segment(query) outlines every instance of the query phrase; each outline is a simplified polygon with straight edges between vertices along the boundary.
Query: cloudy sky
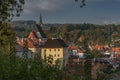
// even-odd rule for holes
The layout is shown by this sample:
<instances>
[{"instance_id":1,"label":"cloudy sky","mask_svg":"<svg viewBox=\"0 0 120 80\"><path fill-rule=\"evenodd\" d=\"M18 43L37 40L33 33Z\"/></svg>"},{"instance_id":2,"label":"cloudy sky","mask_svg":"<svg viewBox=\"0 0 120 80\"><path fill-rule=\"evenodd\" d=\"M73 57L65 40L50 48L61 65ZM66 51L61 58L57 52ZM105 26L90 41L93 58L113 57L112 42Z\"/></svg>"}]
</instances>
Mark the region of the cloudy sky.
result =
<instances>
[{"instance_id":1,"label":"cloudy sky","mask_svg":"<svg viewBox=\"0 0 120 80\"><path fill-rule=\"evenodd\" d=\"M103 24L108 24L112 23L119 24L120 22L120 0L86 0L86 6L82 8L80 8L80 6L79 2L77 3L73 0L25 0L26 2L24 6L23 7L23 12L22 12L20 17L17 17L13 19L16 20L33 20L38 21L40 13L42 14L43 22L46 23L86 23Z\"/></svg>"}]
</instances>

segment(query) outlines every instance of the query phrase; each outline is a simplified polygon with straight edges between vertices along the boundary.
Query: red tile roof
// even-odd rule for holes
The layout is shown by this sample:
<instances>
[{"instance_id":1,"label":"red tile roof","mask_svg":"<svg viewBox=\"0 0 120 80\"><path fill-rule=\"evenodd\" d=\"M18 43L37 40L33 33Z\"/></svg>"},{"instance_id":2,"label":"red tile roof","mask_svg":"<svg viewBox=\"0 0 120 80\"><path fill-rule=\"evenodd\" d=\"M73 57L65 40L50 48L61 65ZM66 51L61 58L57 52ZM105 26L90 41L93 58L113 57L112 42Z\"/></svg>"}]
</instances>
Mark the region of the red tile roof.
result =
<instances>
[{"instance_id":1,"label":"red tile roof","mask_svg":"<svg viewBox=\"0 0 120 80\"><path fill-rule=\"evenodd\" d=\"M77 53L84 53L86 51L84 50L77 50Z\"/></svg>"},{"instance_id":2,"label":"red tile roof","mask_svg":"<svg viewBox=\"0 0 120 80\"><path fill-rule=\"evenodd\" d=\"M35 31L32 31L32 33L31 31L28 37L28 38L32 39L36 39L34 38L38 39L38 38Z\"/></svg>"},{"instance_id":3,"label":"red tile roof","mask_svg":"<svg viewBox=\"0 0 120 80\"><path fill-rule=\"evenodd\" d=\"M103 48L103 46L94 46L93 48L95 49L102 50Z\"/></svg>"},{"instance_id":4,"label":"red tile roof","mask_svg":"<svg viewBox=\"0 0 120 80\"><path fill-rule=\"evenodd\" d=\"M69 45L68 50L77 50L77 53L84 53L85 51L85 50L78 46L70 46Z\"/></svg>"},{"instance_id":5,"label":"red tile roof","mask_svg":"<svg viewBox=\"0 0 120 80\"><path fill-rule=\"evenodd\" d=\"M35 48L35 46L33 42L31 41L29 40L31 39L26 39L28 49L29 48Z\"/></svg>"},{"instance_id":6,"label":"red tile roof","mask_svg":"<svg viewBox=\"0 0 120 80\"><path fill-rule=\"evenodd\" d=\"M91 47L94 49L101 50L103 50L105 48L109 48L109 46L105 45L96 45Z\"/></svg>"},{"instance_id":7,"label":"red tile roof","mask_svg":"<svg viewBox=\"0 0 120 80\"><path fill-rule=\"evenodd\" d=\"M29 48L35 48L36 47L35 43L30 40L31 39L25 38L27 39L23 38L25 39L18 39L17 42L20 46L24 47L25 45Z\"/></svg>"},{"instance_id":8,"label":"red tile roof","mask_svg":"<svg viewBox=\"0 0 120 80\"><path fill-rule=\"evenodd\" d=\"M120 47L113 47L112 50L116 52L120 52Z\"/></svg>"},{"instance_id":9,"label":"red tile roof","mask_svg":"<svg viewBox=\"0 0 120 80\"><path fill-rule=\"evenodd\" d=\"M76 46L69 46L68 49L71 50L76 50L80 47Z\"/></svg>"}]
</instances>

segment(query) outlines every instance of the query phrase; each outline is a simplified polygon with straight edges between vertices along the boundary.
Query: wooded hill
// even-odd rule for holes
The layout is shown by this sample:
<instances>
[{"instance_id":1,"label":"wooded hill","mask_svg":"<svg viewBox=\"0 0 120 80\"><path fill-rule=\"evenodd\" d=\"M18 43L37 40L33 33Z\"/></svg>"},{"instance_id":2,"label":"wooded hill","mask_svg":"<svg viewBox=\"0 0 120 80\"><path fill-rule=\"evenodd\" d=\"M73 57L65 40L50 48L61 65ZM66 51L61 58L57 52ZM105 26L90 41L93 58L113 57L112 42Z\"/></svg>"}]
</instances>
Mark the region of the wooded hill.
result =
<instances>
[{"instance_id":1,"label":"wooded hill","mask_svg":"<svg viewBox=\"0 0 120 80\"><path fill-rule=\"evenodd\" d=\"M58 38L62 38L66 41L74 42L75 44L80 45L85 44L83 43L88 43L92 45L96 45L97 44L101 45L108 44L112 44L116 46L120 46L120 25L111 24L107 25L103 25L87 24L45 24L43 27L43 29L48 38L53 38L51 37ZM16 30L18 35L18 36L22 37L26 37L29 33L32 29L33 31L34 26L28 27L27 26L29 25L24 26L26 25L22 26L20 23L18 28L18 26L14 26L14 30ZM31 23L31 25L34 25L35 24L34 20L33 22L29 22L29 21L23 24L27 24ZM44 28L44 26L49 28L48 29Z\"/></svg>"},{"instance_id":2,"label":"wooded hill","mask_svg":"<svg viewBox=\"0 0 120 80\"><path fill-rule=\"evenodd\" d=\"M63 38L64 40L76 43L78 45L82 45L82 44L87 42L88 43L92 45L96 45L97 44L101 45L108 44L114 44L116 46L120 46L120 40L119 42L120 36L120 25L113 25L115 24L107 25L101 25L85 24L64 24L60 25L57 27L54 26L50 28L51 29L46 31L45 29L45 32L48 37L48 38L55 37Z\"/></svg>"}]
</instances>

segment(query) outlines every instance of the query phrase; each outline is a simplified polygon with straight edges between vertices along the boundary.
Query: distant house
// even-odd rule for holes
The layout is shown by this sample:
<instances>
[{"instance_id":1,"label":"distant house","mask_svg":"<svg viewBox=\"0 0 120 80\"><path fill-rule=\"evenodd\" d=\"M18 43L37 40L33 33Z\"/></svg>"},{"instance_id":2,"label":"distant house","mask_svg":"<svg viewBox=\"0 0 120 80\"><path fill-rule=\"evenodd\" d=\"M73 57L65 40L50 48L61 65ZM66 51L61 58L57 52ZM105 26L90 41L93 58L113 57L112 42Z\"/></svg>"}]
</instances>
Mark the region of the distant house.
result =
<instances>
[{"instance_id":1,"label":"distant house","mask_svg":"<svg viewBox=\"0 0 120 80\"><path fill-rule=\"evenodd\" d=\"M106 52L105 50L104 55L111 55L111 52L107 51Z\"/></svg>"},{"instance_id":2,"label":"distant house","mask_svg":"<svg viewBox=\"0 0 120 80\"><path fill-rule=\"evenodd\" d=\"M32 31L32 33L31 31L28 37L29 38L17 38L17 40L16 40L19 45L23 47L25 47L32 51L34 53L40 53L39 44L39 40L36 35L34 31Z\"/></svg>"},{"instance_id":3,"label":"distant house","mask_svg":"<svg viewBox=\"0 0 120 80\"><path fill-rule=\"evenodd\" d=\"M76 55L80 58L84 58L84 52L86 51L82 50L78 50Z\"/></svg>"},{"instance_id":4,"label":"distant house","mask_svg":"<svg viewBox=\"0 0 120 80\"><path fill-rule=\"evenodd\" d=\"M72 55L76 55L77 54L78 46L72 46L72 45L68 47L69 53Z\"/></svg>"},{"instance_id":5,"label":"distant house","mask_svg":"<svg viewBox=\"0 0 120 80\"><path fill-rule=\"evenodd\" d=\"M15 45L16 51L16 56L23 58L26 54L28 58L33 59L34 57L34 55L32 51L27 49L25 52L25 49L23 47L18 44Z\"/></svg>"},{"instance_id":6,"label":"distant house","mask_svg":"<svg viewBox=\"0 0 120 80\"><path fill-rule=\"evenodd\" d=\"M66 62L64 62L66 65L67 61L68 53L67 46L63 40L59 39L48 39L46 43L44 43L46 44L42 46L41 51L41 58L44 59L45 59L45 55L47 57L51 55L53 58L53 63L54 65L56 61L60 61L58 62L63 63L64 60Z\"/></svg>"},{"instance_id":7,"label":"distant house","mask_svg":"<svg viewBox=\"0 0 120 80\"><path fill-rule=\"evenodd\" d=\"M113 57L116 58L120 58L120 47L112 47L112 51L114 52Z\"/></svg>"},{"instance_id":8,"label":"distant house","mask_svg":"<svg viewBox=\"0 0 120 80\"><path fill-rule=\"evenodd\" d=\"M77 58L84 58L84 52L86 51L79 46L70 46L68 47L69 53L70 55L74 55L79 57Z\"/></svg>"}]
</instances>

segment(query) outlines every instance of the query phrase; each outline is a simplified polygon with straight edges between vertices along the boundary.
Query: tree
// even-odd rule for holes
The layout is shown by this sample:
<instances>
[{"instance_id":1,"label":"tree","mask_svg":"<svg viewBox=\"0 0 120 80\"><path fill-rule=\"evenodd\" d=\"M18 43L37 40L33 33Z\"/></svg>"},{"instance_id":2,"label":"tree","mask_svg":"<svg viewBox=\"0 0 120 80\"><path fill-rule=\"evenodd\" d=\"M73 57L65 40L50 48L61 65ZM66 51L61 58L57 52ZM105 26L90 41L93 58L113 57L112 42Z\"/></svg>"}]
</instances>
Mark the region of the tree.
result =
<instances>
[{"instance_id":1,"label":"tree","mask_svg":"<svg viewBox=\"0 0 120 80\"><path fill-rule=\"evenodd\" d=\"M22 5L24 4L24 0L0 0L0 66L1 64L0 69L0 80L15 80L16 73L14 72L16 72L16 68L14 67L18 64L16 64L15 56L14 52L15 54L15 35L11 28L9 24L5 23L2 22L9 21L11 20L13 16L19 16L20 12L21 10L22 12Z\"/></svg>"},{"instance_id":2,"label":"tree","mask_svg":"<svg viewBox=\"0 0 120 80\"><path fill-rule=\"evenodd\" d=\"M12 49L16 49L13 47L15 47L14 45L15 41L15 34L12 30L9 24L5 23L3 23L0 28L0 50L7 54L7 53L11 53L10 52L14 50Z\"/></svg>"},{"instance_id":3,"label":"tree","mask_svg":"<svg viewBox=\"0 0 120 80\"><path fill-rule=\"evenodd\" d=\"M91 53L93 54L94 58L100 58L101 57L100 52L99 50L94 49L94 51L93 49Z\"/></svg>"},{"instance_id":4,"label":"tree","mask_svg":"<svg viewBox=\"0 0 120 80\"><path fill-rule=\"evenodd\" d=\"M92 80L92 60L93 56L90 51L88 47L86 46L85 59L86 60L84 64L84 79L87 80Z\"/></svg>"},{"instance_id":5,"label":"tree","mask_svg":"<svg viewBox=\"0 0 120 80\"><path fill-rule=\"evenodd\" d=\"M75 0L76 2L80 1L80 6L81 8L85 6L86 5L85 2L87 0Z\"/></svg>"},{"instance_id":6,"label":"tree","mask_svg":"<svg viewBox=\"0 0 120 80\"><path fill-rule=\"evenodd\" d=\"M22 11L22 5L24 4L24 0L0 0L0 22L12 20L10 19L14 16L19 16L21 11Z\"/></svg>"}]
</instances>

